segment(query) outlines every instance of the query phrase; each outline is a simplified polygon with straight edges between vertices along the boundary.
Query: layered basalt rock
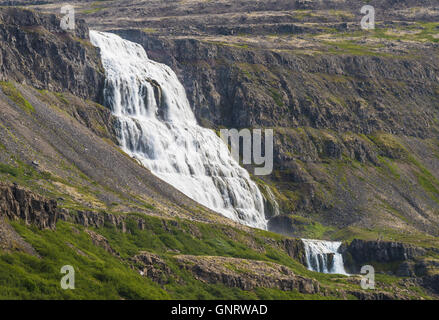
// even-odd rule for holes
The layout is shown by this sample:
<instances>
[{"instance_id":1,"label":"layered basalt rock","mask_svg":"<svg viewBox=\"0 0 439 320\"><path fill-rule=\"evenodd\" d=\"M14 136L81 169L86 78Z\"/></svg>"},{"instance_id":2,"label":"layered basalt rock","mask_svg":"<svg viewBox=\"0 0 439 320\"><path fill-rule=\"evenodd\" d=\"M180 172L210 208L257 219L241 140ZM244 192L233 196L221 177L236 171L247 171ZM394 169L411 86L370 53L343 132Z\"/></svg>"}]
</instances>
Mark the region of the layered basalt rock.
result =
<instances>
[{"instance_id":1,"label":"layered basalt rock","mask_svg":"<svg viewBox=\"0 0 439 320\"><path fill-rule=\"evenodd\" d=\"M294 259L299 261L301 263L306 266L306 264L307 266L305 249L303 241L300 239L291 239L287 238L283 240L282 241L282 242L284 249L289 256Z\"/></svg>"},{"instance_id":2,"label":"layered basalt rock","mask_svg":"<svg viewBox=\"0 0 439 320\"><path fill-rule=\"evenodd\" d=\"M173 274L171 270L165 262L158 255L147 252L141 252L135 256L130 259L130 263L132 264L132 268L137 270L141 275L147 277L156 282L160 284L167 284L169 277Z\"/></svg>"},{"instance_id":3,"label":"layered basalt rock","mask_svg":"<svg viewBox=\"0 0 439 320\"><path fill-rule=\"evenodd\" d=\"M31 224L35 225L41 229L55 229L58 216L57 203L56 201L46 199L30 191L15 185L6 185L0 184L0 216L4 216L12 220L24 220L26 224Z\"/></svg>"},{"instance_id":4,"label":"layered basalt rock","mask_svg":"<svg viewBox=\"0 0 439 320\"><path fill-rule=\"evenodd\" d=\"M406 276L414 275L409 271L410 267L407 263L407 261L412 260L418 257L426 254L426 250L409 244L385 241L370 241L355 239L344 249L343 255L345 263L345 267L351 272L358 273L363 265L374 263L374 262L387 264L400 262L399 269L399 274Z\"/></svg>"},{"instance_id":5,"label":"layered basalt rock","mask_svg":"<svg viewBox=\"0 0 439 320\"><path fill-rule=\"evenodd\" d=\"M127 233L127 228L126 224L127 218L126 216L121 216L115 215L105 212L83 211L79 210L74 212L62 209L60 213L60 220L66 221L81 225L85 227L103 228L105 224L114 227L119 230L123 233ZM139 230L145 230L145 220L138 218L130 217L130 219L134 219Z\"/></svg>"},{"instance_id":6,"label":"layered basalt rock","mask_svg":"<svg viewBox=\"0 0 439 320\"><path fill-rule=\"evenodd\" d=\"M90 237L94 245L102 248L109 253L115 256L121 257L120 256L120 254L113 249L107 239L103 236L91 230L88 230L87 228L86 232Z\"/></svg>"},{"instance_id":7,"label":"layered basalt rock","mask_svg":"<svg viewBox=\"0 0 439 320\"><path fill-rule=\"evenodd\" d=\"M47 199L33 192L14 184L10 185L4 184L0 184L0 215L12 220L23 220L28 224L35 225L41 229L56 229L57 219L73 223L86 227L103 228L105 224L115 227L123 233L127 233L126 221L128 217L115 215L105 212L83 211L71 211L64 209L58 209L56 200ZM141 230L145 230L145 221L140 218L136 218L130 217L137 223L137 227ZM102 242L101 239L97 242Z\"/></svg>"},{"instance_id":8,"label":"layered basalt rock","mask_svg":"<svg viewBox=\"0 0 439 320\"><path fill-rule=\"evenodd\" d=\"M267 262L224 257L176 256L178 262L184 268L192 272L196 279L210 283L220 283L230 287L236 287L245 290L251 290L258 287L270 288L274 288L286 291L296 290L301 293L308 294L315 294L320 292L320 288L319 283L315 280L296 275L287 267Z\"/></svg>"},{"instance_id":9,"label":"layered basalt rock","mask_svg":"<svg viewBox=\"0 0 439 320\"><path fill-rule=\"evenodd\" d=\"M104 73L99 56L99 51L89 43L88 28L83 20L76 20L75 31L67 32L61 29L59 16L53 15L41 14L34 11L15 8L0 8L0 59L1 63L0 70L0 80L13 80L31 85L36 88L59 92L68 91L79 97L100 102L104 81Z\"/></svg>"}]
</instances>

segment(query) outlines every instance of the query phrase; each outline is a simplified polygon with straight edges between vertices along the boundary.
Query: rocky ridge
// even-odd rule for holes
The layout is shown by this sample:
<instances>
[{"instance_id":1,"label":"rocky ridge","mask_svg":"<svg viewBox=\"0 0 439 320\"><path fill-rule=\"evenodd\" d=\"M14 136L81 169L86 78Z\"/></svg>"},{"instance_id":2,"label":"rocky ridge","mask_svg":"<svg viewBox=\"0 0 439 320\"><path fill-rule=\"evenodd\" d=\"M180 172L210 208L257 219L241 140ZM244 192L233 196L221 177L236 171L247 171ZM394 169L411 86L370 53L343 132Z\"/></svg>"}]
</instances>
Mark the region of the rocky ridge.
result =
<instances>
[{"instance_id":1,"label":"rocky ridge","mask_svg":"<svg viewBox=\"0 0 439 320\"><path fill-rule=\"evenodd\" d=\"M354 239L349 245L343 254L349 254L350 256L358 265L373 261L386 263L390 262L410 260L426 254L426 250L412 245L397 242L379 241L369 241Z\"/></svg>"},{"instance_id":2,"label":"rocky ridge","mask_svg":"<svg viewBox=\"0 0 439 320\"><path fill-rule=\"evenodd\" d=\"M79 97L100 102L104 81L104 74L99 57L98 50L91 45L88 40L88 27L83 20L77 20L74 32L67 32L61 29L59 16L53 15L38 15L34 11L11 8L0 8L0 59L2 63L0 69L0 81L7 79L31 85L35 88L61 92L68 91Z\"/></svg>"},{"instance_id":3,"label":"rocky ridge","mask_svg":"<svg viewBox=\"0 0 439 320\"><path fill-rule=\"evenodd\" d=\"M23 220L27 224L32 224L42 229L55 229L58 216L57 203L53 200L48 200L32 192L19 187L15 185L6 185L0 184L0 216L5 217L11 220Z\"/></svg>"},{"instance_id":4,"label":"rocky ridge","mask_svg":"<svg viewBox=\"0 0 439 320\"><path fill-rule=\"evenodd\" d=\"M179 256L178 256L177 261L192 272L197 279L211 283L221 283L229 287L237 287L246 290L250 290L256 287L275 288L287 291L296 290L302 293L309 294L315 294L319 292L319 285L317 281L294 275L294 273L289 269L280 265L270 264L260 261L252 261L233 258L219 257Z\"/></svg>"}]
</instances>

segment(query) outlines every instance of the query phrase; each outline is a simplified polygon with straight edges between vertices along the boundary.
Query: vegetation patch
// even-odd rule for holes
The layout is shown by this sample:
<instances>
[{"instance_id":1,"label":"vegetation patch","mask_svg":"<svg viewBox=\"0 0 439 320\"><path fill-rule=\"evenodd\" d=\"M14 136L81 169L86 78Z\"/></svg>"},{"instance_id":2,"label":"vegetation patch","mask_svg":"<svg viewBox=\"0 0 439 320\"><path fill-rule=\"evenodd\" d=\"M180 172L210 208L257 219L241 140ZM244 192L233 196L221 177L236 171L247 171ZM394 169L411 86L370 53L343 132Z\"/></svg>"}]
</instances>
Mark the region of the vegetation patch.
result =
<instances>
[{"instance_id":1,"label":"vegetation patch","mask_svg":"<svg viewBox=\"0 0 439 320\"><path fill-rule=\"evenodd\" d=\"M268 89L270 92L270 94L277 106L282 107L284 106L284 104L281 93L280 94L279 90L272 88L268 88Z\"/></svg>"},{"instance_id":2,"label":"vegetation patch","mask_svg":"<svg viewBox=\"0 0 439 320\"><path fill-rule=\"evenodd\" d=\"M1 83L0 81L0 86L4 94L15 103L19 106L26 112L30 114L36 111L35 110L33 106L24 98L20 92L14 85L12 82L6 82L2 81Z\"/></svg>"},{"instance_id":3,"label":"vegetation patch","mask_svg":"<svg viewBox=\"0 0 439 320\"><path fill-rule=\"evenodd\" d=\"M380 47L379 45L363 44L358 44L357 42L349 40L345 40L343 41L324 41L323 43L330 47L329 48L328 52L334 54L346 54L355 55L378 56L389 56L389 54L383 53L376 50Z\"/></svg>"},{"instance_id":4,"label":"vegetation patch","mask_svg":"<svg viewBox=\"0 0 439 320\"><path fill-rule=\"evenodd\" d=\"M129 269L124 263L101 248L94 246L86 232L78 232L77 228L73 229L69 224L61 222L57 224L57 231L44 231L16 222L12 224L15 228L38 252L43 259L20 253L6 254L0 252L0 299L33 299L37 298L44 299L165 299L169 296L156 284ZM75 290L62 290L60 283L62 275L59 270L65 265L72 265L75 270ZM79 248L83 254L79 254L77 248Z\"/></svg>"},{"instance_id":5,"label":"vegetation patch","mask_svg":"<svg viewBox=\"0 0 439 320\"><path fill-rule=\"evenodd\" d=\"M408 152L406 148L405 148L397 137L393 135L385 133L376 133L378 134L368 136L369 139L374 142L375 145L381 150L383 155L389 158L394 159L408 159Z\"/></svg>"},{"instance_id":6,"label":"vegetation patch","mask_svg":"<svg viewBox=\"0 0 439 320\"><path fill-rule=\"evenodd\" d=\"M10 164L0 163L0 174L5 174L10 176L16 178L16 181L23 181L33 179L31 180L40 179L51 179L52 175L48 172L39 172L32 167L21 162L18 162L18 165L15 166Z\"/></svg>"}]
</instances>

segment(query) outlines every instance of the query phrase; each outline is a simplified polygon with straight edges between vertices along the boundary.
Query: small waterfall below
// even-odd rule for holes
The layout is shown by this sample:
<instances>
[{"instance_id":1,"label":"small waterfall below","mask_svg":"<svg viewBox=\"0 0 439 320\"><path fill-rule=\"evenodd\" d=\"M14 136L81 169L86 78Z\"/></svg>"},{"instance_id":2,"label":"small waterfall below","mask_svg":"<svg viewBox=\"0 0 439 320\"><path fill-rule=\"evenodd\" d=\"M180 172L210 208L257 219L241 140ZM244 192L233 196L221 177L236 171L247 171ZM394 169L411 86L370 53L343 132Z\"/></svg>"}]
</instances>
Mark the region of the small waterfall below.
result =
<instances>
[{"instance_id":1,"label":"small waterfall below","mask_svg":"<svg viewBox=\"0 0 439 320\"><path fill-rule=\"evenodd\" d=\"M348 275L345 270L342 255L339 251L340 247L342 243L340 242L327 241L306 239L302 239L305 248L305 252L306 256L307 266L309 270L318 272L325 273L341 274Z\"/></svg>"},{"instance_id":2,"label":"small waterfall below","mask_svg":"<svg viewBox=\"0 0 439 320\"><path fill-rule=\"evenodd\" d=\"M213 131L199 126L191 109L184 88L171 68L165 65L150 60L141 45L125 40L115 34L90 31L91 42L101 50L101 58L106 74L106 86L104 92L106 106L110 108L118 121L116 129L121 148L128 154L137 159L155 175L199 203L229 218L246 225L262 229L267 228L262 194L255 183L250 179L249 173L233 159L226 145Z\"/></svg>"}]
</instances>

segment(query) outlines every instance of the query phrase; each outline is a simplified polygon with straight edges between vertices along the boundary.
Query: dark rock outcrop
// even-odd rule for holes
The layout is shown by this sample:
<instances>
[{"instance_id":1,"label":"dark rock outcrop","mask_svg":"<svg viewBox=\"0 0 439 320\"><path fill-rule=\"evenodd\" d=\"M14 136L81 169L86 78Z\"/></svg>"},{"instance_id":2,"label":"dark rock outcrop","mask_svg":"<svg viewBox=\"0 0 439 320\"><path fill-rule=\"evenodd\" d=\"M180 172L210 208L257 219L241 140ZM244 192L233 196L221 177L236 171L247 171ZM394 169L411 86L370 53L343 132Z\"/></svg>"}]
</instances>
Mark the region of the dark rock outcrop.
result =
<instances>
[{"instance_id":1,"label":"dark rock outcrop","mask_svg":"<svg viewBox=\"0 0 439 320\"><path fill-rule=\"evenodd\" d=\"M429 276L437 274L439 269L439 260L431 259L423 259L419 261L418 261L413 265L412 263L410 266L410 272L415 274L417 277Z\"/></svg>"},{"instance_id":2,"label":"dark rock outcrop","mask_svg":"<svg viewBox=\"0 0 439 320\"><path fill-rule=\"evenodd\" d=\"M127 228L126 224L127 216L114 215L106 212L80 211L80 210L72 212L62 209L59 218L64 221L72 222L83 226L88 227L103 228L105 224L115 227L123 233L127 233ZM145 230L145 222L143 219L139 218L130 217L130 219L134 219L136 223L137 228L141 230Z\"/></svg>"},{"instance_id":3,"label":"dark rock outcrop","mask_svg":"<svg viewBox=\"0 0 439 320\"><path fill-rule=\"evenodd\" d=\"M363 291L357 290L347 290L346 293L354 296L360 300L406 300L408 299L403 297L405 296L396 295L391 293L385 292L369 292L362 290Z\"/></svg>"},{"instance_id":4,"label":"dark rock outcrop","mask_svg":"<svg viewBox=\"0 0 439 320\"><path fill-rule=\"evenodd\" d=\"M245 290L251 290L258 287L269 288L274 288L286 291L296 290L305 294L315 294L320 292L320 288L319 283L315 280L296 275L287 267L271 263L260 261L223 257L185 256L176 256L178 262L184 268L192 272L196 279L210 283L220 283L230 287L236 287Z\"/></svg>"},{"instance_id":5,"label":"dark rock outcrop","mask_svg":"<svg viewBox=\"0 0 439 320\"><path fill-rule=\"evenodd\" d=\"M5 216L12 220L17 220L22 219L28 224L33 224L42 229L48 228L51 229L55 229L58 216L57 205L57 201L46 199L30 191L15 185L6 185L0 184L0 216Z\"/></svg>"},{"instance_id":6,"label":"dark rock outcrop","mask_svg":"<svg viewBox=\"0 0 439 320\"><path fill-rule=\"evenodd\" d=\"M306 257L305 248L302 240L298 239L283 239L282 242L284 248L288 255L294 259L297 260L301 263L306 266L307 265L306 261Z\"/></svg>"},{"instance_id":7,"label":"dark rock outcrop","mask_svg":"<svg viewBox=\"0 0 439 320\"><path fill-rule=\"evenodd\" d=\"M270 231L292 237L297 236L296 229L293 224L289 216L285 215L278 215L268 220L268 228Z\"/></svg>"},{"instance_id":8,"label":"dark rock outcrop","mask_svg":"<svg viewBox=\"0 0 439 320\"><path fill-rule=\"evenodd\" d=\"M95 246L101 247L106 251L111 254L115 256L120 256L119 253L114 250L110 245L107 239L103 236L95 232L90 230L86 230L86 233L89 234L90 237L92 241Z\"/></svg>"},{"instance_id":9,"label":"dark rock outcrop","mask_svg":"<svg viewBox=\"0 0 439 320\"><path fill-rule=\"evenodd\" d=\"M345 266L349 272L358 273L363 265L375 262L382 263L406 262L407 261L423 255L426 253L425 249L408 244L396 242L380 241L371 241L355 239L346 247L343 253L345 264ZM408 265L402 265L399 270L401 274L412 274Z\"/></svg>"},{"instance_id":10,"label":"dark rock outcrop","mask_svg":"<svg viewBox=\"0 0 439 320\"><path fill-rule=\"evenodd\" d=\"M172 275L172 271L162 259L157 255L147 252L140 252L139 254L130 259L130 261L132 264L132 268L137 270L141 275L147 277L156 282L160 284L165 284L169 281L167 279Z\"/></svg>"},{"instance_id":11,"label":"dark rock outcrop","mask_svg":"<svg viewBox=\"0 0 439 320\"><path fill-rule=\"evenodd\" d=\"M60 28L60 18L55 15L40 14L34 11L15 8L0 8L0 59L1 63L0 70L0 80L13 80L31 85L39 89L46 89L52 91L68 91L79 97L93 100L99 102L104 82L104 73L101 64L98 49L89 44L88 28L83 20L77 20L74 32L66 32Z\"/></svg>"},{"instance_id":12,"label":"dark rock outcrop","mask_svg":"<svg viewBox=\"0 0 439 320\"><path fill-rule=\"evenodd\" d=\"M422 278L422 285L426 288L435 293L439 295L439 274L434 274L436 275L429 276Z\"/></svg>"},{"instance_id":13,"label":"dark rock outcrop","mask_svg":"<svg viewBox=\"0 0 439 320\"><path fill-rule=\"evenodd\" d=\"M401 277L411 277L415 275L413 268L413 264L412 262L404 261L404 262L400 264L395 274Z\"/></svg>"}]
</instances>

